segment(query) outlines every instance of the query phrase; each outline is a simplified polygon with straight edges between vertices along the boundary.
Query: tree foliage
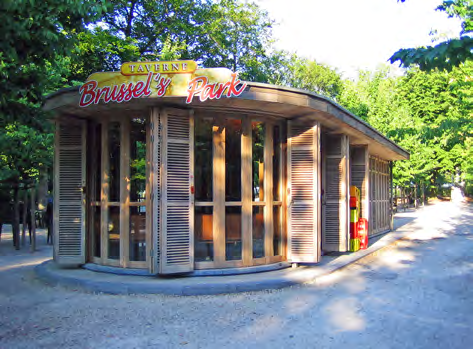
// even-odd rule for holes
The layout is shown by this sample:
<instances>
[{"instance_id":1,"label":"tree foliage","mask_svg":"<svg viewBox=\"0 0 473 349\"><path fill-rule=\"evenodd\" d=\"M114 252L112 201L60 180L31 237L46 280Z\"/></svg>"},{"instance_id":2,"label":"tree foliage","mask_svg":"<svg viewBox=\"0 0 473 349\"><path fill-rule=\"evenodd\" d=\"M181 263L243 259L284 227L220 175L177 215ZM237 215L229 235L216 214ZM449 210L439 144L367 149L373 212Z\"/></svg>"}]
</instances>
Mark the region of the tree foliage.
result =
<instances>
[{"instance_id":1,"label":"tree foliage","mask_svg":"<svg viewBox=\"0 0 473 349\"><path fill-rule=\"evenodd\" d=\"M402 66L407 68L413 65L418 65L421 70L445 69L449 71L458 66L462 63L473 60L473 37L471 37L473 30L473 0L446 0L436 9L447 13L449 17L459 17L462 21L462 29L458 38L451 39L440 43L434 46L421 47L417 48L400 49L390 58L391 64L399 60Z\"/></svg>"},{"instance_id":2,"label":"tree foliage","mask_svg":"<svg viewBox=\"0 0 473 349\"><path fill-rule=\"evenodd\" d=\"M389 77L386 69L375 73L361 72L357 82L347 81L340 99L340 103L409 151L411 155L410 161L395 162L394 173L395 184L402 185L426 183L433 188L443 183L451 183L452 179L465 184L471 183L473 176L473 158L471 157L473 133L472 124L473 118L472 111L473 91L471 77L473 73L473 63L468 63L454 69L450 72L436 70L429 72L424 72L417 68L409 70L404 77Z\"/></svg>"},{"instance_id":3,"label":"tree foliage","mask_svg":"<svg viewBox=\"0 0 473 349\"><path fill-rule=\"evenodd\" d=\"M5 0L0 3L0 32L2 36L0 43L0 184L8 189L13 189L15 204L13 224L14 242L19 249L19 188L32 185L41 171L45 171L51 166L52 154L52 139L51 126L41 109L41 105L44 93L62 86L68 68L66 56L70 54L74 48L76 34L84 29L86 24L98 17L106 8L104 0L96 1L70 0L66 2L59 0ZM1 205L10 205L7 201Z\"/></svg>"}]
</instances>

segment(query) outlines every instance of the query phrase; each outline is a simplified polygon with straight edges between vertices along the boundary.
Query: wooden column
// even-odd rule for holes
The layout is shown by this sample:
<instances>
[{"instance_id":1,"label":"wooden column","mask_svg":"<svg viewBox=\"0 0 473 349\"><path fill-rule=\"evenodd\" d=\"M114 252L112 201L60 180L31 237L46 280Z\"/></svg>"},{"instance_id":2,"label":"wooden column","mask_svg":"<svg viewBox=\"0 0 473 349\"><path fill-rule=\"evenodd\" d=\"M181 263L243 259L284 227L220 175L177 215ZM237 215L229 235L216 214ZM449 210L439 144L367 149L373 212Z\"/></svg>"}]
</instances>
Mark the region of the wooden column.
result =
<instances>
[{"instance_id":1,"label":"wooden column","mask_svg":"<svg viewBox=\"0 0 473 349\"><path fill-rule=\"evenodd\" d=\"M241 167L242 215L241 229L242 247L242 260L244 266L251 266L253 257L253 247L252 224L252 155L252 133L251 122L247 114L242 119L241 157Z\"/></svg>"},{"instance_id":2,"label":"wooden column","mask_svg":"<svg viewBox=\"0 0 473 349\"><path fill-rule=\"evenodd\" d=\"M214 202L213 225L214 251L214 260L217 266L225 263L225 143L225 128L221 125L213 126L213 152L214 156L213 167L213 198Z\"/></svg>"},{"instance_id":3,"label":"wooden column","mask_svg":"<svg viewBox=\"0 0 473 349\"><path fill-rule=\"evenodd\" d=\"M121 130L120 139L120 265L125 268L129 266L129 240L130 236L129 225L129 212L130 190L130 118L124 118L120 124L120 132Z\"/></svg>"},{"instance_id":4,"label":"wooden column","mask_svg":"<svg viewBox=\"0 0 473 349\"><path fill-rule=\"evenodd\" d=\"M265 238L264 244L265 248L265 256L267 260L274 255L273 236L274 232L273 221L273 166L272 158L273 152L273 124L267 123L265 131L264 154L264 165L265 169L264 178L264 200L265 204L264 209L264 216Z\"/></svg>"},{"instance_id":5,"label":"wooden column","mask_svg":"<svg viewBox=\"0 0 473 349\"><path fill-rule=\"evenodd\" d=\"M109 199L109 167L108 154L109 150L108 143L108 130L109 124L108 120L104 120L102 124L102 135L101 140L102 144L101 147L102 151L101 162L101 172L102 170L101 179L101 248L101 258L103 265L108 259L108 207L107 203Z\"/></svg>"}]
</instances>

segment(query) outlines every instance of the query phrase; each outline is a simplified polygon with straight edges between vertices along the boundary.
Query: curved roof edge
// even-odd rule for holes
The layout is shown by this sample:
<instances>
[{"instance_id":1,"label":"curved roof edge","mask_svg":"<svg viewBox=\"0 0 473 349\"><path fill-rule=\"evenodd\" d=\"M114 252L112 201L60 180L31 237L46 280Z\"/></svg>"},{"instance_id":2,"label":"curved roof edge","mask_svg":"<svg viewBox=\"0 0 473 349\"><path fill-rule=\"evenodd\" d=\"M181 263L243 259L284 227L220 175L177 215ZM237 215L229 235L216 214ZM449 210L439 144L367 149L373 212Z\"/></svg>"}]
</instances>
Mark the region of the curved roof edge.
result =
<instances>
[{"instance_id":1,"label":"curved roof edge","mask_svg":"<svg viewBox=\"0 0 473 349\"><path fill-rule=\"evenodd\" d=\"M380 132L368 123L339 104L331 99L322 95L316 93L301 89L264 83L254 82L249 82L245 81L248 87L263 88L271 90L293 93L324 101L324 102L328 103L345 114L373 132L383 139L397 148L400 155L409 160L409 152L387 137ZM64 94L72 92L78 92L81 86L72 86L74 87L63 88L46 96L44 100L49 100Z\"/></svg>"},{"instance_id":2,"label":"curved roof edge","mask_svg":"<svg viewBox=\"0 0 473 349\"><path fill-rule=\"evenodd\" d=\"M401 150L407 154L409 154L409 152L387 137L368 123L339 104L331 99L325 96L306 90L296 88L277 85L263 83L253 82L246 82L248 86L252 86L257 87L266 88L305 95L311 97L313 97L324 100L340 110L351 117L356 119L356 120L393 144Z\"/></svg>"}]
</instances>

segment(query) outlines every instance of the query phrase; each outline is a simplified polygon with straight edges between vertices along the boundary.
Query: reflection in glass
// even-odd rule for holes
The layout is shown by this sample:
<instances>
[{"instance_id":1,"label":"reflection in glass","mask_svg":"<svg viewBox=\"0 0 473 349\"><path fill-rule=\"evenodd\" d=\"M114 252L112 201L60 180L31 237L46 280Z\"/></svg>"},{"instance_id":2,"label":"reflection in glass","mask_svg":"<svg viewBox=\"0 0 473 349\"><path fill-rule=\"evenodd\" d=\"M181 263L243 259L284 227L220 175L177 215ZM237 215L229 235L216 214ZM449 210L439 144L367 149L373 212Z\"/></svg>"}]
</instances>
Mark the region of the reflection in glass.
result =
<instances>
[{"instance_id":1,"label":"reflection in glass","mask_svg":"<svg viewBox=\"0 0 473 349\"><path fill-rule=\"evenodd\" d=\"M253 206L252 224L253 230L252 228L253 238L253 258L260 258L265 256L264 242L265 238L264 214L264 206Z\"/></svg>"},{"instance_id":2,"label":"reflection in glass","mask_svg":"<svg viewBox=\"0 0 473 349\"><path fill-rule=\"evenodd\" d=\"M280 186L280 182L281 174L280 170L281 154L281 136L280 127L276 124L273 129L273 201L281 201Z\"/></svg>"},{"instance_id":3,"label":"reflection in glass","mask_svg":"<svg viewBox=\"0 0 473 349\"><path fill-rule=\"evenodd\" d=\"M241 219L241 207L235 206L225 207L225 234L226 256L226 260L242 260L242 242Z\"/></svg>"},{"instance_id":4,"label":"reflection in glass","mask_svg":"<svg viewBox=\"0 0 473 349\"><path fill-rule=\"evenodd\" d=\"M94 161L93 165L94 197L92 201L101 201L101 162L102 164L101 157L102 153L101 152L102 146L101 142L102 138L102 132L101 134L102 126L100 123L94 124L94 144L90 151L94 152L93 157Z\"/></svg>"},{"instance_id":5,"label":"reflection in glass","mask_svg":"<svg viewBox=\"0 0 473 349\"><path fill-rule=\"evenodd\" d=\"M108 259L120 259L120 207L116 206L109 206L108 219Z\"/></svg>"},{"instance_id":6,"label":"reflection in glass","mask_svg":"<svg viewBox=\"0 0 473 349\"><path fill-rule=\"evenodd\" d=\"M205 261L213 261L214 256L213 253L213 207L205 206L207 207L203 207L195 206L195 229L194 227L195 234L194 245L195 247L194 258L196 262Z\"/></svg>"},{"instance_id":7,"label":"reflection in glass","mask_svg":"<svg viewBox=\"0 0 473 349\"><path fill-rule=\"evenodd\" d=\"M130 261L146 261L146 215L145 206L130 206L129 237L129 257Z\"/></svg>"},{"instance_id":8,"label":"reflection in glass","mask_svg":"<svg viewBox=\"0 0 473 349\"><path fill-rule=\"evenodd\" d=\"M225 201L241 201L241 145L242 123L240 119L227 119L225 122Z\"/></svg>"},{"instance_id":9,"label":"reflection in glass","mask_svg":"<svg viewBox=\"0 0 473 349\"><path fill-rule=\"evenodd\" d=\"M213 125L213 119L201 118L199 117L195 119L195 179L195 201L212 201L213 165L213 143L212 139L213 131L212 129Z\"/></svg>"},{"instance_id":10,"label":"reflection in glass","mask_svg":"<svg viewBox=\"0 0 473 349\"><path fill-rule=\"evenodd\" d=\"M130 202L144 202L146 193L146 119L134 118L131 122L130 147Z\"/></svg>"},{"instance_id":11,"label":"reflection in glass","mask_svg":"<svg viewBox=\"0 0 473 349\"><path fill-rule=\"evenodd\" d=\"M252 122L252 201L264 201L264 151L265 129L265 124L261 122Z\"/></svg>"},{"instance_id":12,"label":"reflection in glass","mask_svg":"<svg viewBox=\"0 0 473 349\"><path fill-rule=\"evenodd\" d=\"M282 255L282 244L281 223L281 206L275 206L277 205L273 206L273 227L274 231L273 238L273 243L274 255L277 256Z\"/></svg>"},{"instance_id":13,"label":"reflection in glass","mask_svg":"<svg viewBox=\"0 0 473 349\"><path fill-rule=\"evenodd\" d=\"M101 255L101 207L99 206L93 206L92 209L92 220L93 218L92 227L93 231L92 236L93 236L94 256L96 257L100 257Z\"/></svg>"},{"instance_id":14,"label":"reflection in glass","mask_svg":"<svg viewBox=\"0 0 473 349\"><path fill-rule=\"evenodd\" d=\"M110 174L109 183L109 202L118 202L120 197L120 124L117 122L110 122L108 131L109 161L109 170Z\"/></svg>"}]
</instances>

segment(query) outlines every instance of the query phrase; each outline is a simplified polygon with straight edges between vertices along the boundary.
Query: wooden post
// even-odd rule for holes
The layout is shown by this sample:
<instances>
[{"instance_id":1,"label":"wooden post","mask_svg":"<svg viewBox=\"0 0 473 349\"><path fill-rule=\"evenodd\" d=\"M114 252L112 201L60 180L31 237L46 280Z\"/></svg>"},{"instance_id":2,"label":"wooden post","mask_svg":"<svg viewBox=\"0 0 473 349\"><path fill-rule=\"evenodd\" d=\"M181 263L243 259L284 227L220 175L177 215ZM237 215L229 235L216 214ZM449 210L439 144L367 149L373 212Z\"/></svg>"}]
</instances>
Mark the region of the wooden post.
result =
<instances>
[{"instance_id":1,"label":"wooden post","mask_svg":"<svg viewBox=\"0 0 473 349\"><path fill-rule=\"evenodd\" d=\"M425 184L426 183L422 182L422 206L426 205L425 204Z\"/></svg>"},{"instance_id":2,"label":"wooden post","mask_svg":"<svg viewBox=\"0 0 473 349\"><path fill-rule=\"evenodd\" d=\"M414 206L416 210L417 208L417 184L415 184L414 191Z\"/></svg>"},{"instance_id":3,"label":"wooden post","mask_svg":"<svg viewBox=\"0 0 473 349\"><path fill-rule=\"evenodd\" d=\"M253 237L251 233L252 231L252 182L247 180L252 178L252 133L251 122L248 116L246 114L242 119L241 154L241 199L242 203L241 210L241 230L242 256L243 265L248 266L252 265L253 255ZM262 187L260 187L260 195L264 195ZM260 181L264 180L260 176Z\"/></svg>"},{"instance_id":4,"label":"wooden post","mask_svg":"<svg viewBox=\"0 0 473 349\"><path fill-rule=\"evenodd\" d=\"M36 249L36 230L35 211L36 207L35 202L35 188L34 184L30 191L31 197L30 205L31 217L31 223L30 221L31 227L32 236L31 239L31 252L34 252Z\"/></svg>"},{"instance_id":5,"label":"wooden post","mask_svg":"<svg viewBox=\"0 0 473 349\"><path fill-rule=\"evenodd\" d=\"M13 237L13 244L16 250L20 250L19 231L19 225L20 221L19 210L19 198L20 200L19 191L19 184L15 182L14 187L14 214L12 227Z\"/></svg>"},{"instance_id":6,"label":"wooden post","mask_svg":"<svg viewBox=\"0 0 473 349\"><path fill-rule=\"evenodd\" d=\"M394 198L393 191L393 163L391 160L389 163L389 169L390 189L390 230L393 230L394 228L394 224L393 220L394 216L393 209L393 196Z\"/></svg>"},{"instance_id":7,"label":"wooden post","mask_svg":"<svg viewBox=\"0 0 473 349\"><path fill-rule=\"evenodd\" d=\"M120 124L120 195L120 214L119 218L120 224L120 254L119 258L121 267L129 268L129 256L130 254L129 249L130 245L129 241L130 237L129 222L130 183L130 130L131 126L129 118L123 119Z\"/></svg>"},{"instance_id":8,"label":"wooden post","mask_svg":"<svg viewBox=\"0 0 473 349\"><path fill-rule=\"evenodd\" d=\"M213 167L213 194L214 208L213 227L214 249L214 260L216 265L220 266L225 263L225 143L225 130L221 124L213 126L213 152L214 156Z\"/></svg>"},{"instance_id":9,"label":"wooden post","mask_svg":"<svg viewBox=\"0 0 473 349\"><path fill-rule=\"evenodd\" d=\"M28 191L26 186L25 184L24 191L24 200L23 204L22 221L22 228L21 245L24 246L25 246L26 236L26 228L28 223L27 220L28 197Z\"/></svg>"}]
</instances>

